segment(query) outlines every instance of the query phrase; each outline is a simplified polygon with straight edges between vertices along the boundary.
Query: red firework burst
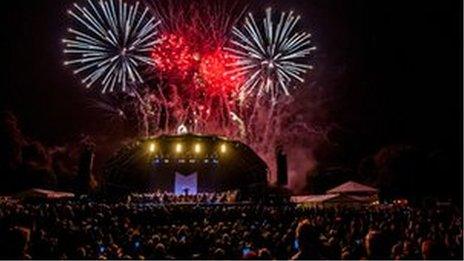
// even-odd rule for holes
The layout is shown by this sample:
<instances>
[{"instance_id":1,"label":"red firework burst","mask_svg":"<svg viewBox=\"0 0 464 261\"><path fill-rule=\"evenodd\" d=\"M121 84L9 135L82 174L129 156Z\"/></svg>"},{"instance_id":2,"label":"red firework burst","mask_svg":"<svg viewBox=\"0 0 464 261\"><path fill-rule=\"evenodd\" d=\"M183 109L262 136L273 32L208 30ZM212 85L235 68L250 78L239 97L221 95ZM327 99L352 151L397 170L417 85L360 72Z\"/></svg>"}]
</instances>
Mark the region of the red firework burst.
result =
<instances>
[{"instance_id":1,"label":"red firework burst","mask_svg":"<svg viewBox=\"0 0 464 261\"><path fill-rule=\"evenodd\" d=\"M205 0L192 0L187 3L183 0L147 0L152 2L152 8L161 21L160 30L163 36L152 49L152 59L154 63L154 71L159 81L156 90L158 94L151 103L154 117L165 121L164 131L172 131L171 127L176 128L182 124L187 126L191 130L196 132L215 133L227 136L236 130L232 125L231 115L238 111L237 102L234 95L242 84L243 79L235 78L228 74L235 59L224 50L224 46L228 42L232 28L242 15L246 8L246 0L219 0L215 1Z\"/></svg>"},{"instance_id":2,"label":"red firework burst","mask_svg":"<svg viewBox=\"0 0 464 261\"><path fill-rule=\"evenodd\" d=\"M235 63L235 59L223 50L219 49L214 52L205 55L201 58L201 62L199 68L199 73L210 91L215 92L230 93L236 90L237 87L241 84L242 80L227 73L228 67Z\"/></svg>"},{"instance_id":3,"label":"red firework burst","mask_svg":"<svg viewBox=\"0 0 464 261\"><path fill-rule=\"evenodd\" d=\"M248 0L192 0L187 3L183 0L149 0L153 11L162 22L160 27L164 35L154 49L152 55L156 67L155 71L171 83L176 84L178 88L194 90L200 92L202 96L230 94L239 86L241 79L237 79L227 74L228 66L234 63L234 59L223 50L224 45L228 42L232 28L240 19L248 7Z\"/></svg>"},{"instance_id":4,"label":"red firework burst","mask_svg":"<svg viewBox=\"0 0 464 261\"><path fill-rule=\"evenodd\" d=\"M229 94L235 90L241 83L241 79L235 77L227 74L228 66L234 63L234 58L226 52L220 48L211 52L198 50L186 41L184 37L173 34L167 34L162 37L160 43L155 46L152 53L152 57L156 67L156 71L163 77L171 81L175 81L187 87L192 87L210 94Z\"/></svg>"},{"instance_id":5,"label":"red firework burst","mask_svg":"<svg viewBox=\"0 0 464 261\"><path fill-rule=\"evenodd\" d=\"M194 56L189 45L183 37L172 34L167 34L162 36L159 43L153 49L152 54L152 58L156 66L156 71L162 75L165 78L172 80L181 80L183 81L187 79L195 64Z\"/></svg>"}]
</instances>

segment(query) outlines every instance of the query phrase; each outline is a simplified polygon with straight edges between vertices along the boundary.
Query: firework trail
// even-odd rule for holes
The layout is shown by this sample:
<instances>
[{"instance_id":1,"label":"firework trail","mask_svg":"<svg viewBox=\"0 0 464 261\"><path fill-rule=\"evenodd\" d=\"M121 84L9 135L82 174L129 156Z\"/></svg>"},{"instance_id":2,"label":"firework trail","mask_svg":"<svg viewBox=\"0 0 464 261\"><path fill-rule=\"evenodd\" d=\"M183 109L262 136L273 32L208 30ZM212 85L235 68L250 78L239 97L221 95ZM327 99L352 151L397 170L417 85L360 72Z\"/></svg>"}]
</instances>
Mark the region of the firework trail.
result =
<instances>
[{"instance_id":1,"label":"firework trail","mask_svg":"<svg viewBox=\"0 0 464 261\"><path fill-rule=\"evenodd\" d=\"M91 104L87 107L90 109L99 111L102 116L109 122L113 124L114 123L120 121L126 120L127 118L126 114L123 109L119 107L121 103L114 104L116 103L111 100L107 99L98 99L100 100L93 99L89 99L89 104Z\"/></svg>"},{"instance_id":2,"label":"firework trail","mask_svg":"<svg viewBox=\"0 0 464 261\"><path fill-rule=\"evenodd\" d=\"M97 83L102 86L102 94L108 91L112 92L116 86L124 92L132 84L144 82L140 69L145 65L153 65L150 56L150 51L157 42L158 26L160 22L151 16L148 7L142 8L138 1L132 6L120 0L117 2L110 0L95 2L88 0L86 7L75 4L73 9L67 12L77 22L76 29L68 28L68 38L62 40L65 45L64 53L68 56L65 65L73 66L75 74L82 75L82 81L88 88Z\"/></svg>"},{"instance_id":3,"label":"firework trail","mask_svg":"<svg viewBox=\"0 0 464 261\"><path fill-rule=\"evenodd\" d=\"M187 3L183 0L149 0L152 9L158 18L162 21L161 26L163 32L182 36L190 40L189 42L199 53L211 51L223 46L229 41L231 30L241 19L249 6L248 1L238 0L194 0Z\"/></svg>"}]
</instances>

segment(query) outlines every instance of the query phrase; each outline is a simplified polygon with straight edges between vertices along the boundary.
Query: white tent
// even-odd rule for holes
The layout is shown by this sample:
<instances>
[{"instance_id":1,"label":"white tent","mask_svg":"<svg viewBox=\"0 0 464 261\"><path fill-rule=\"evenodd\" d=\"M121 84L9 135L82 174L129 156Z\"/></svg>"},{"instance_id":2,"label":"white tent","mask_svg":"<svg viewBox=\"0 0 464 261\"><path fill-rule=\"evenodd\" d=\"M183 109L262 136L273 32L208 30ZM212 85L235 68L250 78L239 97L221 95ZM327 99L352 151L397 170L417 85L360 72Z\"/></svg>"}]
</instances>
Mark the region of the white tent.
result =
<instances>
[{"instance_id":1,"label":"white tent","mask_svg":"<svg viewBox=\"0 0 464 261\"><path fill-rule=\"evenodd\" d=\"M317 195L295 196L291 197L291 202L295 203L300 206L305 207L319 206L323 207L346 206L359 206L368 204L372 201L369 198L353 196L348 195L344 194L325 194L321 195Z\"/></svg>"},{"instance_id":2,"label":"white tent","mask_svg":"<svg viewBox=\"0 0 464 261\"><path fill-rule=\"evenodd\" d=\"M17 198L22 199L44 199L49 200L62 199L66 199L75 198L75 193L56 191L34 188L18 193L16 196Z\"/></svg>"},{"instance_id":3,"label":"white tent","mask_svg":"<svg viewBox=\"0 0 464 261\"><path fill-rule=\"evenodd\" d=\"M328 194L349 194L358 195L362 194L369 195L376 194L378 193L378 189L365 185L353 181L349 181L345 183L342 184L325 192Z\"/></svg>"},{"instance_id":4,"label":"white tent","mask_svg":"<svg viewBox=\"0 0 464 261\"><path fill-rule=\"evenodd\" d=\"M317 204L322 203L328 200L338 197L338 195L336 194L329 195L325 194L323 195L312 195L296 196L292 196L289 200L293 203L298 203L313 204Z\"/></svg>"}]
</instances>

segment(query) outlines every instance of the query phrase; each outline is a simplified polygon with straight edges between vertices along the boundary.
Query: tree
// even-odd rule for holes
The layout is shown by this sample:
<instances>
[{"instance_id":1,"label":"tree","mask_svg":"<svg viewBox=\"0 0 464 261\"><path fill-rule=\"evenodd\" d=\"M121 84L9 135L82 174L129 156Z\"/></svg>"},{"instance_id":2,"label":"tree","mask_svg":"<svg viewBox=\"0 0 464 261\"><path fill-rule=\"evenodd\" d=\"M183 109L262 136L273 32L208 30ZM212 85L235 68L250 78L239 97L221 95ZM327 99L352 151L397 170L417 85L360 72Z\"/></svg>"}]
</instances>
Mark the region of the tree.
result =
<instances>
[{"instance_id":1,"label":"tree","mask_svg":"<svg viewBox=\"0 0 464 261\"><path fill-rule=\"evenodd\" d=\"M413 146L398 144L384 147L377 152L373 158L375 163L377 176L376 186L380 188L381 196L385 198L404 197L412 199L418 199L424 196L424 192L429 192L428 182L427 167L428 164L426 154Z\"/></svg>"}]
</instances>

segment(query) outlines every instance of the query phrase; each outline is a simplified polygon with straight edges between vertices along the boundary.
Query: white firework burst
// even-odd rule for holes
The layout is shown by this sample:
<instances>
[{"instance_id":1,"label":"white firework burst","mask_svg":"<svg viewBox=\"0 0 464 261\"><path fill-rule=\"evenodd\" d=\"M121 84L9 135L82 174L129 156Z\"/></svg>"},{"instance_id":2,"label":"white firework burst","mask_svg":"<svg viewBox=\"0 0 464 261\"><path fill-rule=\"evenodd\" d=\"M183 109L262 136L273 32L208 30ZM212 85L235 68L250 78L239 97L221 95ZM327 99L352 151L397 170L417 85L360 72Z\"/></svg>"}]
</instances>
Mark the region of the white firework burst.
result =
<instances>
[{"instance_id":1,"label":"white firework burst","mask_svg":"<svg viewBox=\"0 0 464 261\"><path fill-rule=\"evenodd\" d=\"M250 12L246 18L242 31L236 27L233 28L233 38L231 41L231 48L227 48L237 60L231 67L229 73L238 77L245 77L245 81L242 87L241 93L242 97L247 97L250 93L254 93L259 96L265 93L270 94L272 98L276 98L282 92L286 95L290 95L289 89L294 87L293 81L305 82L303 76L308 70L313 68L308 62L308 55L317 48L311 45L311 34L304 32L296 32L295 28L301 16L295 16L293 12L285 13L281 13L279 21L275 25L272 16L272 8L266 9L266 15L262 22L262 26L259 26L254 17Z\"/></svg>"},{"instance_id":2,"label":"white firework burst","mask_svg":"<svg viewBox=\"0 0 464 261\"><path fill-rule=\"evenodd\" d=\"M67 12L77 22L76 29L68 28L69 37L62 40L65 45L64 53L68 56L64 64L73 66L75 74L82 75L82 81L88 88L96 84L100 84L103 93L108 91L112 92L116 86L124 92L129 84L144 83L140 71L143 65L152 65L153 63L150 57L150 51L157 42L158 26L160 22L151 15L148 8L141 7L139 1L133 5L129 5L121 0L117 2L111 0L95 2L87 0L87 6L74 5L74 9Z\"/></svg>"}]
</instances>

